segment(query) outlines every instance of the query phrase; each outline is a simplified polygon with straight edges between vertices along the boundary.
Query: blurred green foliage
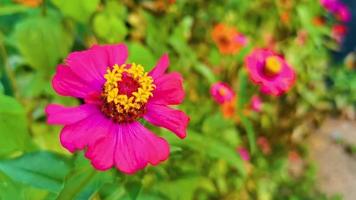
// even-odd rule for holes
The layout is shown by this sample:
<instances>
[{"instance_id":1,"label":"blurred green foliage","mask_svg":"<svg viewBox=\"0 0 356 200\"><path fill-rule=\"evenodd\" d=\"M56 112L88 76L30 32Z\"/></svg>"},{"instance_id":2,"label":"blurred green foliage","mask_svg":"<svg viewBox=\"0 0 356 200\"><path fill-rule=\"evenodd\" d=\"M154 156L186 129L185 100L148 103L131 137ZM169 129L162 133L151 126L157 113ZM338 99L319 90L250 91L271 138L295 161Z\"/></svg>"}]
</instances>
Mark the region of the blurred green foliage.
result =
<instances>
[{"instance_id":1,"label":"blurred green foliage","mask_svg":"<svg viewBox=\"0 0 356 200\"><path fill-rule=\"evenodd\" d=\"M107 200L126 199L162 200L215 199L256 199L265 200L276 199L291 200L328 199L315 188L315 167L307 158L308 152L302 138L310 132L309 125L321 122L326 113L342 112L346 109L354 109L356 101L356 77L354 71L341 65L330 66L328 50L338 48L331 36L330 28L334 22L330 18L324 26L315 26L312 19L319 16L329 17L316 0L308 1L284 0L228 0L224 1L188 0L164 1L166 0L48 0L33 7L7 0L1 0L0 6L0 199L64 199L103 199ZM147 70L152 69L157 59L164 53L168 52L171 62L170 70L182 73L185 78L186 101L179 107L190 115L191 121L187 138L182 141L166 131L152 127L157 134L164 135L172 146L170 159L157 167L150 167L132 176L124 175L114 169L104 172L95 171L81 153L71 155L60 146L59 137L60 127L49 127L45 121L44 107L52 102L78 106L79 101L70 98L58 97L51 88L51 80L57 64L62 62L69 52L85 49L96 43L114 43L123 42L129 46L129 61L143 64ZM263 96L263 110L260 114L249 111L250 97L259 91L249 80L243 66L244 57L255 47L272 47L284 55L297 72L298 76L296 86L287 94L278 98ZM224 23L234 26L249 38L249 44L236 55L222 56L212 41L210 32L216 23ZM219 80L230 83L237 93L236 119L225 118L208 93L210 85ZM272 151L266 155L256 141L261 136L268 138ZM250 149L251 161L243 161L236 151L238 145ZM287 156L291 151L298 152L301 159L295 162ZM288 20L281 20L281 16L287 12ZM306 32L307 38L299 38L302 32Z\"/></svg>"}]
</instances>

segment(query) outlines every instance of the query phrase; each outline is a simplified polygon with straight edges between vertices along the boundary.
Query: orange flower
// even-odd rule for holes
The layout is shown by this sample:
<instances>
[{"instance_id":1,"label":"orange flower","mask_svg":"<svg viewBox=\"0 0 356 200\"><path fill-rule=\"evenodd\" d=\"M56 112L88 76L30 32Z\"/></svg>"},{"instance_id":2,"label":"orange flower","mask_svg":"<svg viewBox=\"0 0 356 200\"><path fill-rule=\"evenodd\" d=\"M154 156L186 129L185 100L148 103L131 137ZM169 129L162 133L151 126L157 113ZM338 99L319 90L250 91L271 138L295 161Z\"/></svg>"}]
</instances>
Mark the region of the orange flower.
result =
<instances>
[{"instance_id":1,"label":"orange flower","mask_svg":"<svg viewBox=\"0 0 356 200\"><path fill-rule=\"evenodd\" d=\"M233 99L229 101L222 104L221 106L221 110L224 117L224 118L229 119L230 119L234 118L235 114L236 107L235 98L233 98Z\"/></svg>"},{"instance_id":2,"label":"orange flower","mask_svg":"<svg viewBox=\"0 0 356 200\"><path fill-rule=\"evenodd\" d=\"M325 18L321 16L318 16L314 17L312 21L313 25L318 26L316 27L324 26L326 22Z\"/></svg>"},{"instance_id":3,"label":"orange flower","mask_svg":"<svg viewBox=\"0 0 356 200\"><path fill-rule=\"evenodd\" d=\"M222 24L217 24L213 29L212 34L212 38L218 47L220 52L223 54L234 54L238 52L247 42L247 38L236 30L234 27L232 27Z\"/></svg>"},{"instance_id":4,"label":"orange flower","mask_svg":"<svg viewBox=\"0 0 356 200\"><path fill-rule=\"evenodd\" d=\"M29 7L37 7L44 1L42 0L14 0L15 2Z\"/></svg>"},{"instance_id":5,"label":"orange flower","mask_svg":"<svg viewBox=\"0 0 356 200\"><path fill-rule=\"evenodd\" d=\"M282 22L286 25L290 24L290 16L288 11L284 11L280 14L280 18Z\"/></svg>"},{"instance_id":6,"label":"orange flower","mask_svg":"<svg viewBox=\"0 0 356 200\"><path fill-rule=\"evenodd\" d=\"M344 62L347 68L351 70L354 69L356 69L356 52L352 52L348 54L345 59Z\"/></svg>"}]
</instances>

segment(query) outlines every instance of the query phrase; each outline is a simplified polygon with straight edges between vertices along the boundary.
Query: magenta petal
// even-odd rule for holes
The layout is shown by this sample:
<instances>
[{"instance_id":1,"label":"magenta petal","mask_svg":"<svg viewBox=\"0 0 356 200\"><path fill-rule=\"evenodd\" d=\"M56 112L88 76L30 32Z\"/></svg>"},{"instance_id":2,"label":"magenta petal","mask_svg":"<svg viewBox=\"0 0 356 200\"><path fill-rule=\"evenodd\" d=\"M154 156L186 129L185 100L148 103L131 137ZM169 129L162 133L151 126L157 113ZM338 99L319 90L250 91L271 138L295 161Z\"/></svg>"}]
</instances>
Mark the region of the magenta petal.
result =
<instances>
[{"instance_id":1,"label":"magenta petal","mask_svg":"<svg viewBox=\"0 0 356 200\"><path fill-rule=\"evenodd\" d=\"M62 129L60 137L61 143L65 148L72 152L83 149L88 145L94 144L97 140L107 135L112 124L111 120L109 120L103 116L99 113L100 114L94 114L74 124L67 125Z\"/></svg>"},{"instance_id":2,"label":"magenta petal","mask_svg":"<svg viewBox=\"0 0 356 200\"><path fill-rule=\"evenodd\" d=\"M127 55L127 47L122 44L117 45L111 45L97 46L99 45L94 46L90 49L85 51L80 51L71 53L67 58L66 63L76 75L80 77L88 83L100 87L105 83L104 75L108 67L111 67L116 64L121 65L126 61Z\"/></svg>"},{"instance_id":3,"label":"magenta petal","mask_svg":"<svg viewBox=\"0 0 356 200\"><path fill-rule=\"evenodd\" d=\"M87 151L85 155L88 159L90 159L92 164L96 169L101 170L106 170L112 168L114 165L114 160L116 148L117 136L116 129L112 126L107 126L111 128L109 128L106 133L105 136L99 139L93 144L89 146Z\"/></svg>"},{"instance_id":4,"label":"magenta petal","mask_svg":"<svg viewBox=\"0 0 356 200\"><path fill-rule=\"evenodd\" d=\"M96 84L90 84L85 81L80 77L73 73L73 71L67 66L63 65L59 65L58 64L56 73L54 77L53 76L52 84L55 91L59 94L65 96L71 96L80 98L84 98L90 93L92 93L96 91L101 91L101 87Z\"/></svg>"},{"instance_id":5,"label":"magenta petal","mask_svg":"<svg viewBox=\"0 0 356 200\"><path fill-rule=\"evenodd\" d=\"M182 103L183 100L185 95L182 84L183 80L182 76L178 73L173 72L175 73L165 74L154 80L154 84L157 86L153 93L153 98L152 96L151 101L157 104L172 105L176 105Z\"/></svg>"},{"instance_id":6,"label":"magenta petal","mask_svg":"<svg viewBox=\"0 0 356 200\"><path fill-rule=\"evenodd\" d=\"M125 173L130 174L134 173L139 170L144 168L148 163L155 165L167 159L169 155L169 146L167 142L162 138L155 135L147 129L137 122L135 122L130 124L118 125L116 135L117 133L117 145L115 149L115 164L118 169Z\"/></svg>"},{"instance_id":7,"label":"magenta petal","mask_svg":"<svg viewBox=\"0 0 356 200\"><path fill-rule=\"evenodd\" d=\"M50 104L45 108L45 112L47 115L47 122L48 124L67 125L75 123L93 114L98 113L99 110L97 106L89 104L85 104L75 107L67 107L60 105L54 104Z\"/></svg>"},{"instance_id":8,"label":"magenta petal","mask_svg":"<svg viewBox=\"0 0 356 200\"><path fill-rule=\"evenodd\" d=\"M147 111L144 117L146 120L154 125L166 128L171 131L175 133L178 137L183 138L186 136L186 132L187 126L189 122L189 118L184 112L170 108L164 105L161 105L151 103L147 105Z\"/></svg>"},{"instance_id":9,"label":"magenta petal","mask_svg":"<svg viewBox=\"0 0 356 200\"><path fill-rule=\"evenodd\" d=\"M98 45L94 45L90 50L97 52L100 51L104 51L106 54L106 61L107 67L111 67L116 64L119 65L121 65L125 63L127 59L128 55L128 50L126 45L122 44L119 44L115 45L101 45L103 46Z\"/></svg>"},{"instance_id":10,"label":"magenta petal","mask_svg":"<svg viewBox=\"0 0 356 200\"><path fill-rule=\"evenodd\" d=\"M149 75L153 77L155 79L164 74L167 69L169 65L169 59L168 54L164 54L157 63L155 67L149 72Z\"/></svg>"}]
</instances>

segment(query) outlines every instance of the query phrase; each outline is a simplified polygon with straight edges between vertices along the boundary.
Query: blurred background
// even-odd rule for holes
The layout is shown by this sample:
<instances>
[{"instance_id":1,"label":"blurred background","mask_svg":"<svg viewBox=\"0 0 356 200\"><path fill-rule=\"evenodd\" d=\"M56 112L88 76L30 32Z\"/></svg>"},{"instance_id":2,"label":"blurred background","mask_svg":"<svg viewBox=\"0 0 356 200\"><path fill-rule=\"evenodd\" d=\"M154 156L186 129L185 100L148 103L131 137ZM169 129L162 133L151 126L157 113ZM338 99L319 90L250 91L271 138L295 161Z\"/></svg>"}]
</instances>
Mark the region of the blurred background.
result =
<instances>
[{"instance_id":1,"label":"blurred background","mask_svg":"<svg viewBox=\"0 0 356 200\"><path fill-rule=\"evenodd\" d=\"M123 199L162 200L203 200L207 199L240 200L356 200L356 113L356 48L356 2L352 0L345 1L329 0L161 0L0 0L0 198L5 200L72 199L119 200ZM178 107L191 117L187 137L182 141L166 130L150 127L156 133L167 139L171 146L170 158L161 165L148 167L134 175L128 176L114 169L103 172L96 171L85 158L82 152L71 154L60 145L59 136L61 127L47 125L44 107L50 103L59 103L69 106L80 105L80 100L58 96L50 84L58 63L62 63L70 52L87 49L96 44L125 43L129 49L129 60L144 65L149 72L163 53L168 53L171 61L169 71L179 71L183 76L186 95L184 103ZM265 48L280 53L297 74L297 80L291 89L281 96L276 97L263 94L247 75L244 61L246 56L256 48ZM232 88L236 97L228 103L218 104L209 92L212 85L219 81L224 82ZM226 53L223 45L215 37L231 37L230 31L242 38L235 51ZM335 5L342 9L335 11Z\"/></svg>"}]
</instances>

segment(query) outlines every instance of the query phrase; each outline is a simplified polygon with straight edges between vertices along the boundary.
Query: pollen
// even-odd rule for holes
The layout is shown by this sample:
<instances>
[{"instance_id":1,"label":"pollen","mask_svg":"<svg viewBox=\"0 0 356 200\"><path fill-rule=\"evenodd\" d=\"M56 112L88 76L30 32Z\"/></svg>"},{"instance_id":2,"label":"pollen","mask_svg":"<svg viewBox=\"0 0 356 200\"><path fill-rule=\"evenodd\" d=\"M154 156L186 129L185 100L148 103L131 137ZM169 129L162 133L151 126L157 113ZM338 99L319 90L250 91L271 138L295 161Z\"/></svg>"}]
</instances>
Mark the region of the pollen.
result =
<instances>
[{"instance_id":1,"label":"pollen","mask_svg":"<svg viewBox=\"0 0 356 200\"><path fill-rule=\"evenodd\" d=\"M104 77L106 81L103 88L102 96L103 102L101 111L107 116L111 118L116 122L121 123L134 121L143 116L145 112L145 106L150 98L153 96L153 92L156 86L154 85L152 77L147 74L144 70L144 66L137 64L134 63L130 64L124 64L120 66L116 65L108 68L106 73Z\"/></svg>"},{"instance_id":2,"label":"pollen","mask_svg":"<svg viewBox=\"0 0 356 200\"><path fill-rule=\"evenodd\" d=\"M271 56L267 58L266 61L265 67L265 71L267 75L275 76L275 75L279 74L282 69L282 66L278 57L274 56Z\"/></svg>"},{"instance_id":3,"label":"pollen","mask_svg":"<svg viewBox=\"0 0 356 200\"><path fill-rule=\"evenodd\" d=\"M221 96L225 96L227 93L227 92L226 88L219 88L219 90L218 91Z\"/></svg>"}]
</instances>

